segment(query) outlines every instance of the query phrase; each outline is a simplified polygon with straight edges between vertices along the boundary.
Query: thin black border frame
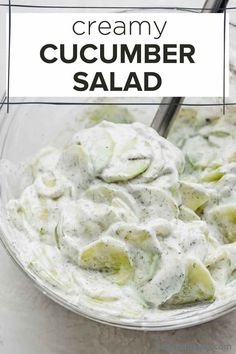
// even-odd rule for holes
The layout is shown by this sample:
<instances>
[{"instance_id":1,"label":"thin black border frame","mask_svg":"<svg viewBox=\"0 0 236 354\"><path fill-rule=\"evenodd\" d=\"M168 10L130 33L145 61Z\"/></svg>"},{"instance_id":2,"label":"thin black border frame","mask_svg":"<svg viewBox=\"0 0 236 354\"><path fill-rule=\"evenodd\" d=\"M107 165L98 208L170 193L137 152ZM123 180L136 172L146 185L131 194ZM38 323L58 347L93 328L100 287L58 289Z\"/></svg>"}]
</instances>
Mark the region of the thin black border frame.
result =
<instances>
[{"instance_id":1,"label":"thin black border frame","mask_svg":"<svg viewBox=\"0 0 236 354\"><path fill-rule=\"evenodd\" d=\"M183 10L185 11L190 10L201 11L203 7L192 7L170 6L73 6L43 5L21 4L11 4L11 7L26 8L30 8L61 9L162 9ZM0 7L7 7L10 5L8 4L4 4L0 3ZM236 6L234 7L227 7L227 10L235 10ZM207 10L211 11L213 9L209 8L204 9ZM223 11L226 9L224 8L223 8L218 9Z\"/></svg>"},{"instance_id":2,"label":"thin black border frame","mask_svg":"<svg viewBox=\"0 0 236 354\"><path fill-rule=\"evenodd\" d=\"M8 16L9 14L8 23L8 46L7 69L7 113L9 113L10 109L10 70L11 52L11 9L11 0L9 0L8 9ZM3 104L4 106L4 103Z\"/></svg>"},{"instance_id":3,"label":"thin black border frame","mask_svg":"<svg viewBox=\"0 0 236 354\"><path fill-rule=\"evenodd\" d=\"M166 9L189 11L199 11L203 9L196 7L164 6L137 6L139 7L133 6L73 6L43 5L21 4L12 4L10 0L9 0L8 4L4 4L0 3L0 7L8 7L9 20L8 33L8 53L7 84L7 92L6 101L7 102L3 101L1 107L7 104L7 113L11 112L10 111L10 105L27 105L31 104L52 105L141 105L145 106L160 105L166 105L161 102L135 102L137 103L129 102L76 102L50 101L46 102L42 101L34 101L10 102L10 72L11 50L11 26L12 22L11 20L12 8L25 8L48 9L110 9L131 9L157 9L168 10ZM225 110L226 106L232 106L236 105L236 102L226 103L226 98L225 96L226 88L225 89L226 82L226 15L228 10L236 10L236 7L225 7L220 10L223 10L224 18L223 31L224 29L223 38L223 84L222 103L209 103L195 104L193 103L189 104L183 103L175 105L180 106L223 106L223 114L225 114ZM205 10L211 10L210 8Z\"/></svg>"}]
</instances>

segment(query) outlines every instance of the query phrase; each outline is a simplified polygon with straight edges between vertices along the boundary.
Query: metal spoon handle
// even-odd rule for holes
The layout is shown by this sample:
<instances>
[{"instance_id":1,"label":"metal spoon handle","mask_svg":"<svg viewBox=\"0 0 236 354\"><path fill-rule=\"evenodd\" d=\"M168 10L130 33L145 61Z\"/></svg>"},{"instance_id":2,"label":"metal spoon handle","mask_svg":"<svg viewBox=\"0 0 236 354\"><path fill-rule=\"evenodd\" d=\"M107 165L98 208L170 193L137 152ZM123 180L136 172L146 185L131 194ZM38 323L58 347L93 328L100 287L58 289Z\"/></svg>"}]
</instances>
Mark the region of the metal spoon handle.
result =
<instances>
[{"instance_id":1,"label":"metal spoon handle","mask_svg":"<svg viewBox=\"0 0 236 354\"><path fill-rule=\"evenodd\" d=\"M161 102L160 106L157 111L152 122L151 127L155 129L162 137L167 137L169 131L174 121L182 103L184 99L183 97L164 97ZM223 12L227 5L229 0L206 0L204 6L202 10L203 13L216 13Z\"/></svg>"},{"instance_id":2,"label":"metal spoon handle","mask_svg":"<svg viewBox=\"0 0 236 354\"><path fill-rule=\"evenodd\" d=\"M229 0L206 0L202 10L202 12L206 12L217 13L224 12L224 11L226 8Z\"/></svg>"},{"instance_id":3,"label":"metal spoon handle","mask_svg":"<svg viewBox=\"0 0 236 354\"><path fill-rule=\"evenodd\" d=\"M166 137L167 137L168 134L172 124L176 116L183 101L183 97L164 97L161 102L161 104L156 113L151 125L151 127L157 131L161 136Z\"/></svg>"}]
</instances>

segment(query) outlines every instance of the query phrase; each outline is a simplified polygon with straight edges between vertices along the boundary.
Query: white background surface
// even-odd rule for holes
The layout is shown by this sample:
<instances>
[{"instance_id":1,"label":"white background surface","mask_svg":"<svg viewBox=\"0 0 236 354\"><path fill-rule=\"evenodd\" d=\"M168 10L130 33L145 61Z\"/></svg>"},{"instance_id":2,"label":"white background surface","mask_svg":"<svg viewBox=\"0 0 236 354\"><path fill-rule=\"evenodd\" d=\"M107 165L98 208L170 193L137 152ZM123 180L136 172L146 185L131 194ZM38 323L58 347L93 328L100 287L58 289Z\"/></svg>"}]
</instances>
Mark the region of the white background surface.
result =
<instances>
[{"instance_id":1,"label":"white background surface","mask_svg":"<svg viewBox=\"0 0 236 354\"><path fill-rule=\"evenodd\" d=\"M96 323L69 312L45 297L21 272L13 263L2 247L0 245L0 354L121 354L177 354L231 353L236 354L236 311L215 321L192 328L181 330L161 333L155 332L151 333L139 332L118 329ZM185 343L195 345L202 345L202 350L179 349L178 345L184 345ZM145 1L145 5L168 5L166 0ZM202 0L187 0L187 6L201 6ZM186 6L186 1L169 0L169 4ZM216 349L216 345L231 345L231 349L225 350ZM89 0L75 0L76 4L89 4ZM111 0L105 1L96 0L96 4L111 4ZM173 345L172 349L164 349L164 344ZM139 1L129 0L129 5L135 5ZM127 0L119 0L120 4L127 5ZM54 4L61 1L51 0L47 3ZM232 0L231 5L236 6L236 0ZM112 4L119 3L113 0ZM41 1L31 0L35 3ZM30 1L24 0L25 4Z\"/></svg>"}]
</instances>

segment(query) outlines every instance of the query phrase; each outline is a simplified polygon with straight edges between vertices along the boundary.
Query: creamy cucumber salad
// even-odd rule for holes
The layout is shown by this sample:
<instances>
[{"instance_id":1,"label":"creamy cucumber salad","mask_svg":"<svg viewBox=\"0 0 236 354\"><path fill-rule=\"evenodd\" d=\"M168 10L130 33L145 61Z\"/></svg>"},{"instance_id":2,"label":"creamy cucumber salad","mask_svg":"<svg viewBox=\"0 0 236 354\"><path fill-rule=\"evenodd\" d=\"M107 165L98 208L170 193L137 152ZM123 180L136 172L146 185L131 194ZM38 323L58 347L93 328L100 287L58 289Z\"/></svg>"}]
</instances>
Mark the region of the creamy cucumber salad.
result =
<instances>
[{"instance_id":1,"label":"creamy cucumber salad","mask_svg":"<svg viewBox=\"0 0 236 354\"><path fill-rule=\"evenodd\" d=\"M64 147L58 148L50 146L44 148L31 160L32 182L23 191L19 198L8 202L7 209L9 220L19 234L27 238L20 252L26 268L71 303L103 313L128 318L145 318L156 316L169 309L207 302L211 303L234 293L236 288L236 114L219 117L202 115L193 110L182 110L167 140L161 137L151 128L141 123L133 122L130 113L124 109L107 107L94 112L84 124L84 128L78 131Z\"/></svg>"}]
</instances>

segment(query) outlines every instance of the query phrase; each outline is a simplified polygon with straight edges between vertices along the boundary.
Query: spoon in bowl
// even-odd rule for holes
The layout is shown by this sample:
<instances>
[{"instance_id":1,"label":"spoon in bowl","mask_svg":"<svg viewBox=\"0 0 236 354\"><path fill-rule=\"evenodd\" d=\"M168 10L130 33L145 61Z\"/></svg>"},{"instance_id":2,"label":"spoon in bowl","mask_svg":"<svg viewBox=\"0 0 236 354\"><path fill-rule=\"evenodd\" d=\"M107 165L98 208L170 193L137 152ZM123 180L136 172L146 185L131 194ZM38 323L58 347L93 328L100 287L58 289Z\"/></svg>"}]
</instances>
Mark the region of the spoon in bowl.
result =
<instances>
[{"instance_id":1,"label":"spoon in bowl","mask_svg":"<svg viewBox=\"0 0 236 354\"><path fill-rule=\"evenodd\" d=\"M160 106L157 111L152 122L151 127L157 131L162 137L167 137L170 129L176 117L180 107L184 99L183 97L164 97L161 102ZM201 13L218 13L223 12L226 8L229 0L206 0Z\"/></svg>"}]
</instances>

